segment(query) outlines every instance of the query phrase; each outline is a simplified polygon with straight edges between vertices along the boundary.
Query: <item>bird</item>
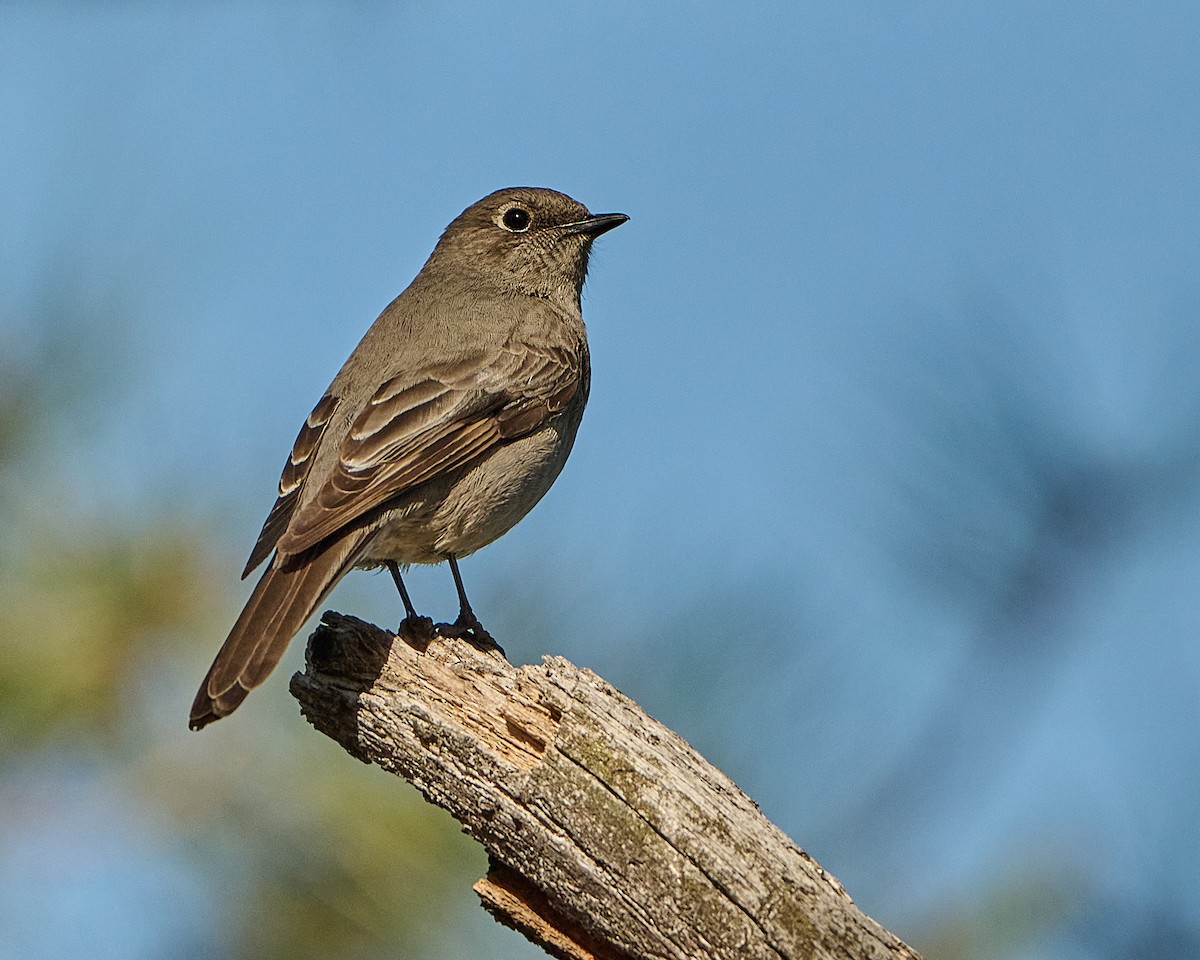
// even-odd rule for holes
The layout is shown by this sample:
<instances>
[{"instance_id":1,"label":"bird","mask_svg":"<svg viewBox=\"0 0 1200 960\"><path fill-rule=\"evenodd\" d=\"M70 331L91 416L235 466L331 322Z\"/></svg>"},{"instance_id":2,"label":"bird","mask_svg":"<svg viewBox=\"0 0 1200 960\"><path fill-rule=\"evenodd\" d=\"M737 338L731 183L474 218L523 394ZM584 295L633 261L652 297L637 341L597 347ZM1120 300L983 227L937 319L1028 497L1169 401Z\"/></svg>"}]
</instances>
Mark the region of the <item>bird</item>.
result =
<instances>
[{"instance_id":1,"label":"bird","mask_svg":"<svg viewBox=\"0 0 1200 960\"><path fill-rule=\"evenodd\" d=\"M414 637L457 636L483 646L494 643L467 600L457 562L497 539L520 521L552 486L571 450L590 391L590 361L580 299L594 239L629 220L624 213L595 214L566 194L546 188L512 187L495 191L464 210L448 225L413 281L375 320L303 423L280 477L277 496L242 573L243 579L265 562L265 569L198 690L188 723L195 731L233 712L278 663L291 639L335 585L351 568L387 568L406 609L398 633ZM437 624L417 614L404 584L401 567L448 562L458 594L459 616L453 623Z\"/></svg>"}]
</instances>

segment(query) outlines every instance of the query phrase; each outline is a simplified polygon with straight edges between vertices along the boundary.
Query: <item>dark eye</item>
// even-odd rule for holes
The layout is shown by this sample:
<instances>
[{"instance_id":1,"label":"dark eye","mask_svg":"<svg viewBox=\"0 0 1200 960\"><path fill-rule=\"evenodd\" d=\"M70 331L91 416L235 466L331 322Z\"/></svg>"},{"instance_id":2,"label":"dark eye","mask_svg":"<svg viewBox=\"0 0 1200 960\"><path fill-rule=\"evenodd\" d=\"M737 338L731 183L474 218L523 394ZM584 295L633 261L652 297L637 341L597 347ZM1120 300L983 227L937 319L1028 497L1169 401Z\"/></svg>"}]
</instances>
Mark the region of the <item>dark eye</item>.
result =
<instances>
[{"instance_id":1,"label":"dark eye","mask_svg":"<svg viewBox=\"0 0 1200 960\"><path fill-rule=\"evenodd\" d=\"M513 232L521 232L525 231L530 227L531 221L531 216L528 211L520 207L512 207L504 212L501 219L502 225L507 229Z\"/></svg>"}]
</instances>

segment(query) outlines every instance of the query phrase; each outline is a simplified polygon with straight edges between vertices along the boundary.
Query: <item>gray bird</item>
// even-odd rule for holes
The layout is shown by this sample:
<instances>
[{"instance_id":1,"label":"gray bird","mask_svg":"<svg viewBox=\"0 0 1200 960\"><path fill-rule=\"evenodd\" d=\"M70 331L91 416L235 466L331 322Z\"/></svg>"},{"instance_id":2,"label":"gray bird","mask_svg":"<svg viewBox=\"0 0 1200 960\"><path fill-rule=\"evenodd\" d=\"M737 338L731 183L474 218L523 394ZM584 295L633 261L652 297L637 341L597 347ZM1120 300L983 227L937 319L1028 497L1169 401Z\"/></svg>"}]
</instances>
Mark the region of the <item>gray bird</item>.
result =
<instances>
[{"instance_id":1,"label":"gray bird","mask_svg":"<svg viewBox=\"0 0 1200 960\"><path fill-rule=\"evenodd\" d=\"M573 198L549 189L518 187L496 191L468 208L447 227L421 272L375 321L305 421L283 471L276 500L247 563L243 578L274 554L206 676L191 708L190 727L196 730L232 712L275 666L291 639L340 578L352 567L388 567L399 590L406 614L400 631L413 636L454 635L485 645L493 643L468 603L456 562L505 534L537 503L558 476L571 449L589 392L589 356L580 302L592 240L629 219L623 214L593 215ZM456 623L437 625L416 613L401 578L399 565L449 561L461 607Z\"/></svg>"}]
</instances>

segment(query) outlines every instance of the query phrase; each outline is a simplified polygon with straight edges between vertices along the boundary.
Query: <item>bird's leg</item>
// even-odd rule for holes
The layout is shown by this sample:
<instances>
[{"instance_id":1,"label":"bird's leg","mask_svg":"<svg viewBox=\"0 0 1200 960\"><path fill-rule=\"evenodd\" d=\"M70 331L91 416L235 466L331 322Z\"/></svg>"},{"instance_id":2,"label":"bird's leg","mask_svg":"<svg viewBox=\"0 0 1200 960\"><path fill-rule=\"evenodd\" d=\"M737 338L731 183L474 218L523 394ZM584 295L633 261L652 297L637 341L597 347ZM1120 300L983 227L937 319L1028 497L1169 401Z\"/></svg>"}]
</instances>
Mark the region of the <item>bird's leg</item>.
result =
<instances>
[{"instance_id":1,"label":"bird's leg","mask_svg":"<svg viewBox=\"0 0 1200 960\"><path fill-rule=\"evenodd\" d=\"M406 613L405 617L398 627L397 635L412 645L424 647L435 637L436 631L431 618L419 616L416 612L402 579L398 565L395 561L389 560L383 562L390 573L400 594Z\"/></svg>"},{"instance_id":2,"label":"bird's leg","mask_svg":"<svg viewBox=\"0 0 1200 960\"><path fill-rule=\"evenodd\" d=\"M441 636L467 639L481 649L495 649L503 653L502 649L484 628L473 611L465 592L455 556L451 553L448 558L460 602L460 613L454 624L438 624L436 630Z\"/></svg>"}]
</instances>

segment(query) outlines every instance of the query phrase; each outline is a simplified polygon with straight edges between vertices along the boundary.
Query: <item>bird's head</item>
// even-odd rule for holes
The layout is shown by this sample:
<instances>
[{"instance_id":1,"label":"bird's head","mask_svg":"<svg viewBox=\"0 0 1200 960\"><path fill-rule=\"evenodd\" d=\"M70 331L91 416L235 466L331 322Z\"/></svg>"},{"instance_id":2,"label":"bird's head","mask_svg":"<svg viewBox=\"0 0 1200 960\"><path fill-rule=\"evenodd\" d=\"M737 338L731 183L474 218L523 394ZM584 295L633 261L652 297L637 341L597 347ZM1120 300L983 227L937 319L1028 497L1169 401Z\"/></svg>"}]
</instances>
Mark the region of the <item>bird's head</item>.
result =
<instances>
[{"instance_id":1,"label":"bird's head","mask_svg":"<svg viewBox=\"0 0 1200 960\"><path fill-rule=\"evenodd\" d=\"M583 204L560 192L544 188L516 187L498 190L467 208L445 230L425 269L465 271L517 293L577 302L585 279L591 243L599 235L627 221L626 214L591 214Z\"/></svg>"}]
</instances>

